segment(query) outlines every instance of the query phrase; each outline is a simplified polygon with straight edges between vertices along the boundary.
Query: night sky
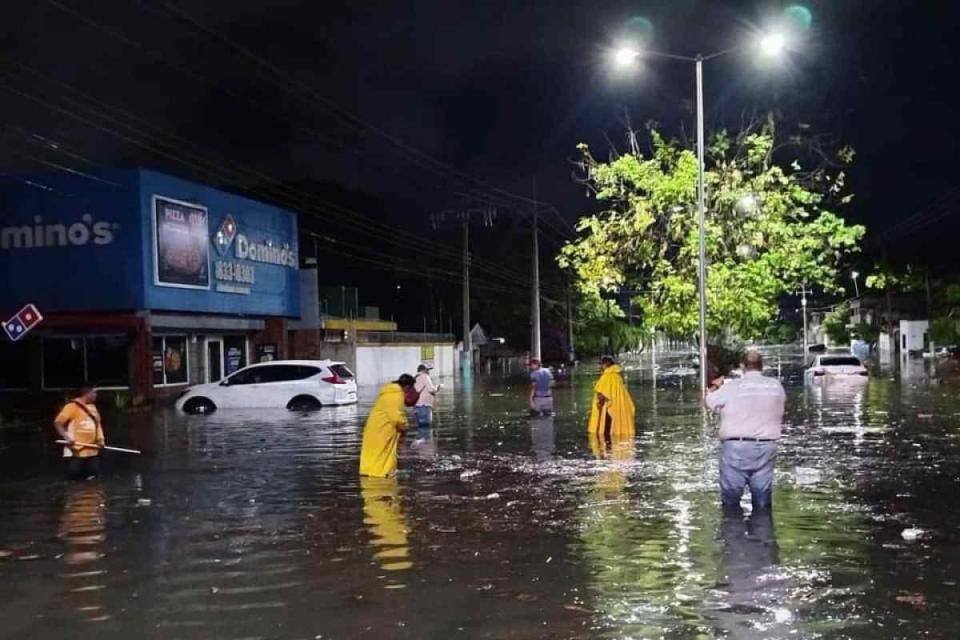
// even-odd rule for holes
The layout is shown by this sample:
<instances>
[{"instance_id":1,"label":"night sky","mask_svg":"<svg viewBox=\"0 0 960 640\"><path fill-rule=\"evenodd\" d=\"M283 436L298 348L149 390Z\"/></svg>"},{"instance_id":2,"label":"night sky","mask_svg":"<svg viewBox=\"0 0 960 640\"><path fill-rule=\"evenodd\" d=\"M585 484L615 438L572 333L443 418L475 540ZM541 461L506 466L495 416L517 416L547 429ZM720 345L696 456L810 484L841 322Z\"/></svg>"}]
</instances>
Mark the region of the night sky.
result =
<instances>
[{"instance_id":1,"label":"night sky","mask_svg":"<svg viewBox=\"0 0 960 640\"><path fill-rule=\"evenodd\" d=\"M653 120L671 135L691 134L694 120L692 66L652 60L630 79L610 75L605 51L628 36L642 35L653 49L690 55L734 47L783 14L788 4L678 0L659 2L433 2L203 2L39 0L5 6L0 63L0 170L9 173L141 164L270 199L302 211L301 227L336 241L318 240L323 277L330 284L361 285L361 302L380 306L406 329L421 329L423 315L457 319L459 228L455 212L496 207L494 226L486 229L475 212L477 319L498 331L523 318L529 267L530 216L534 194L556 211L541 210L547 314L559 314L563 282L551 259L577 217L596 206L570 178L576 143L587 142L601 153L611 144L622 144L626 119L638 128ZM707 127L736 126L746 117L774 109L784 130L818 133L854 146L858 154L849 185L858 196L846 215L870 228L869 255L908 260L922 254L948 270L954 259L936 251L950 248L956 235L958 112L956 44L960 10L954 2L803 2L813 20L782 65L768 69L741 52L706 63ZM427 295L423 264L432 268L434 296Z\"/></svg>"}]
</instances>

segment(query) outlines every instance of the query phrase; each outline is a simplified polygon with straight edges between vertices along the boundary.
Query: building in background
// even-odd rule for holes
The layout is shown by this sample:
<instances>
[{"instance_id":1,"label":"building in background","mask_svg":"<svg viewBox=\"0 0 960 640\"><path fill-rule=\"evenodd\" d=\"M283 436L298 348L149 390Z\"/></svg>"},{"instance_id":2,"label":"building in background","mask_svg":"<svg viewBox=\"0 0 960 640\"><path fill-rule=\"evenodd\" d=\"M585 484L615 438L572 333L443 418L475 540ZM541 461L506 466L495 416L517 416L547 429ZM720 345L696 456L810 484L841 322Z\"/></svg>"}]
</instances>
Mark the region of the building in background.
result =
<instances>
[{"instance_id":1,"label":"building in background","mask_svg":"<svg viewBox=\"0 0 960 640\"><path fill-rule=\"evenodd\" d=\"M106 388L128 389L135 400L175 394L187 384L215 381L252 361L288 357L288 320L300 316L300 287L296 214L273 206L152 171L136 169L110 171L94 176L59 174L3 178L0 182L3 209L0 218L0 310L6 317L27 302L36 304L46 319L22 342L0 342L0 387L7 390L62 391L90 382Z\"/></svg>"},{"instance_id":2,"label":"building in background","mask_svg":"<svg viewBox=\"0 0 960 640\"><path fill-rule=\"evenodd\" d=\"M435 376L440 378L455 375L457 356L453 335L422 332L399 332L396 322L379 318L379 308L359 305L359 291L354 287L322 285L318 282L317 268L304 268L300 273L301 317L289 323L291 348L299 358L328 359L346 362L354 372L359 385L376 385L395 379L402 373L415 373L418 365L426 361L433 365Z\"/></svg>"}]
</instances>

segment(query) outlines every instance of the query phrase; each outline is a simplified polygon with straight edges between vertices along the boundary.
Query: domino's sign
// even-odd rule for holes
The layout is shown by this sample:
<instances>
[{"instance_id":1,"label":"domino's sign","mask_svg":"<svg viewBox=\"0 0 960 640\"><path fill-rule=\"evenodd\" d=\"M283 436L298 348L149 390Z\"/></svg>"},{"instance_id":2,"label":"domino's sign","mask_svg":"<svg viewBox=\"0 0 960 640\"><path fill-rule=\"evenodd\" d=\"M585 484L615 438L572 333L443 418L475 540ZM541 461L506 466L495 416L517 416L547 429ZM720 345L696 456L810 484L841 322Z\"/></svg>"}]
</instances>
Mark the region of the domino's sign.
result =
<instances>
[{"instance_id":1,"label":"domino's sign","mask_svg":"<svg viewBox=\"0 0 960 640\"><path fill-rule=\"evenodd\" d=\"M48 223L41 215L34 216L31 224L13 225L0 228L0 250L25 250L87 245L98 246L108 245L114 242L116 231L120 228L118 223L102 220L96 220L92 214L86 213L73 223Z\"/></svg>"}]
</instances>

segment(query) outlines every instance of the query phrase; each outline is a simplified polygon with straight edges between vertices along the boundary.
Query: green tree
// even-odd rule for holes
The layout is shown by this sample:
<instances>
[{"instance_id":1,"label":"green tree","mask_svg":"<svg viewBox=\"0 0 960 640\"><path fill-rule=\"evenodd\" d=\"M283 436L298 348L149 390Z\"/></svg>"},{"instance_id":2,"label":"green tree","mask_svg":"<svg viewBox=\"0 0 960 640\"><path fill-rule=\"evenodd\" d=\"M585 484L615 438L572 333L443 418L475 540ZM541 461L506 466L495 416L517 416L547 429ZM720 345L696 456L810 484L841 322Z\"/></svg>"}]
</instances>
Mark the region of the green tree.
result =
<instances>
[{"instance_id":1,"label":"green tree","mask_svg":"<svg viewBox=\"0 0 960 640\"><path fill-rule=\"evenodd\" d=\"M823 328L831 342L838 345L845 345L850 342L851 336L848 326L851 316L851 311L849 305L845 302L837 305L825 315L823 323Z\"/></svg>"},{"instance_id":2,"label":"green tree","mask_svg":"<svg viewBox=\"0 0 960 640\"><path fill-rule=\"evenodd\" d=\"M875 343L879 338L880 330L877 326L861 322L855 326L850 333L851 336L857 339L862 340L868 343Z\"/></svg>"},{"instance_id":3,"label":"green tree","mask_svg":"<svg viewBox=\"0 0 960 640\"><path fill-rule=\"evenodd\" d=\"M930 338L936 345L954 345L960 343L960 331L958 331L958 320L952 317L940 317L931 320L929 332Z\"/></svg>"},{"instance_id":4,"label":"green tree","mask_svg":"<svg viewBox=\"0 0 960 640\"><path fill-rule=\"evenodd\" d=\"M716 337L730 332L743 336L761 334L776 313L779 295L797 290L801 284L839 292L838 271L845 258L856 250L865 228L846 224L833 210L853 198L845 192L845 174L837 167L852 160L852 151L844 149L837 163L804 171L796 160L784 167L775 162L776 136L772 119L732 136L724 130L712 135L706 172L708 280L708 331ZM693 336L698 324L697 276L698 246L696 203L697 160L693 151L677 141L666 141L656 129L650 129L650 157L634 151L603 162L596 160L586 145L579 145L582 180L606 209L579 221L579 237L565 246L558 257L560 265L573 271L581 293L592 295L627 287L639 292L635 299L645 330L656 329L675 336Z\"/></svg>"},{"instance_id":5,"label":"green tree","mask_svg":"<svg viewBox=\"0 0 960 640\"><path fill-rule=\"evenodd\" d=\"M578 321L575 325L575 343L578 355L582 357L604 354L617 354L635 347L639 344L643 336L642 327L628 325L623 310L613 301L601 299L596 292L581 292L577 300Z\"/></svg>"}]
</instances>

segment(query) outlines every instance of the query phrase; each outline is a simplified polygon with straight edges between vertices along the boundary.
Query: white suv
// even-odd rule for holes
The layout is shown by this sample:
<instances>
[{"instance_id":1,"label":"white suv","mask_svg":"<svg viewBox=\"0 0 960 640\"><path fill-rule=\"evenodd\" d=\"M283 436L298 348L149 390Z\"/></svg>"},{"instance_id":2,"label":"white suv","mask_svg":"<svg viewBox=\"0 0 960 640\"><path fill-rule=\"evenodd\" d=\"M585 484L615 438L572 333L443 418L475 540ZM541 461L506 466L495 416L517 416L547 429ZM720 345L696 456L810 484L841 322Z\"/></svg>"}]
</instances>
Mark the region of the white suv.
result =
<instances>
[{"instance_id":1,"label":"white suv","mask_svg":"<svg viewBox=\"0 0 960 640\"><path fill-rule=\"evenodd\" d=\"M220 408L286 408L299 411L315 409L323 406L353 404L357 402L357 387L353 374L344 363L327 360L318 361L306 360L288 360L254 364L239 370L217 383L205 384L190 387L177 399L176 408L187 413L200 414L210 413Z\"/></svg>"}]
</instances>

